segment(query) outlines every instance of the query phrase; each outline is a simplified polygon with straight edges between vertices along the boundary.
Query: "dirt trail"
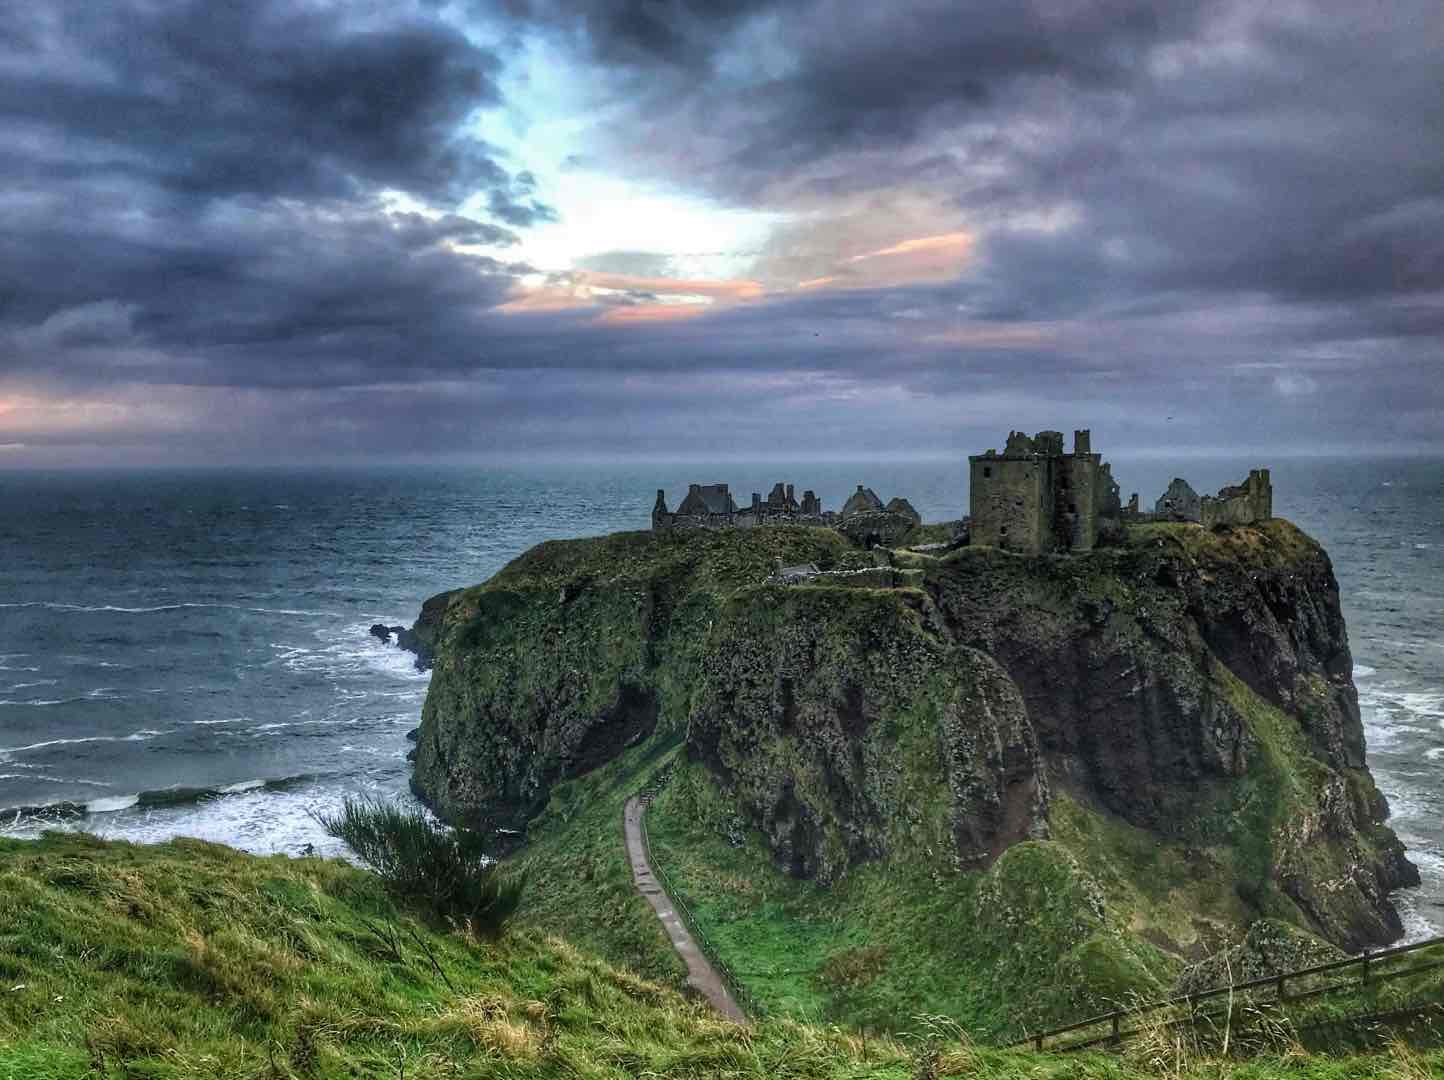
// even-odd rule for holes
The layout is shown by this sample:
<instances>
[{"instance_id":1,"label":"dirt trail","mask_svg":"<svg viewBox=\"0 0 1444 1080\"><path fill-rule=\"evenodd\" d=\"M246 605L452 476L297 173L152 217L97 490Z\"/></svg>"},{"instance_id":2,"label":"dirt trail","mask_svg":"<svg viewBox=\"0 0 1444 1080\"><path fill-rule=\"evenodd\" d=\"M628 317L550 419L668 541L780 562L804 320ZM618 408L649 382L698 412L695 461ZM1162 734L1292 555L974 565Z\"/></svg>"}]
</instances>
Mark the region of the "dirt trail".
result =
<instances>
[{"instance_id":1,"label":"dirt trail","mask_svg":"<svg viewBox=\"0 0 1444 1080\"><path fill-rule=\"evenodd\" d=\"M624 810L624 831L627 852L637 888L648 901L663 924L674 947L686 964L688 971L687 983L703 994L717 1011L737 1023L747 1023L746 1017L733 998L724 981L702 952L676 911L670 899L653 874L642 838L642 820L646 807L637 797L627 800Z\"/></svg>"}]
</instances>

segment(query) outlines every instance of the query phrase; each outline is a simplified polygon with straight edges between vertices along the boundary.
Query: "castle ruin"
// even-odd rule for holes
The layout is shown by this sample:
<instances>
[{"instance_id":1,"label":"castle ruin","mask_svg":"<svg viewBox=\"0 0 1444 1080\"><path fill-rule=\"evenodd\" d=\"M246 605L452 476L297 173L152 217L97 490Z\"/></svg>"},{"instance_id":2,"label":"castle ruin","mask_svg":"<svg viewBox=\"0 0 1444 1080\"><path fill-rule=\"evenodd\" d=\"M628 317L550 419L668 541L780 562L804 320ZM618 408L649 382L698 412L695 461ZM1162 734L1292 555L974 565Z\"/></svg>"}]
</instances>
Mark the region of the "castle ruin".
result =
<instances>
[{"instance_id":1,"label":"castle ruin","mask_svg":"<svg viewBox=\"0 0 1444 1080\"><path fill-rule=\"evenodd\" d=\"M1176 477L1149 513L1140 511L1137 493L1124 506L1109 464L1091 450L1091 431L1075 430L1072 453L1065 452L1062 433L1046 430L1033 436L1012 431L1001 455L995 449L970 457L970 542L1031 554L1090 550L1101 542L1121 534L1124 524L1157 521L1194 522L1208 528L1259 523L1272 518L1272 488L1268 469L1253 469L1243 484L1223 488L1217 495L1200 497L1185 480Z\"/></svg>"},{"instance_id":2,"label":"castle ruin","mask_svg":"<svg viewBox=\"0 0 1444 1080\"><path fill-rule=\"evenodd\" d=\"M1224 487L1215 495L1199 496L1183 478L1175 478L1150 512L1141 511L1137 493L1124 505L1110 465L1091 449L1091 431L1082 429L1074 431L1072 451L1066 451L1061 431L1011 432L1001 454L995 448L970 457L970 515L963 520L952 544L967 543L1027 554L1086 551L1122 536L1125 524L1153 522L1193 522L1208 528L1255 524L1273 517L1272 492L1269 469L1253 469L1242 484ZM839 512L824 510L815 492L806 490L799 501L792 484L778 482L765 499L753 492L749 506L738 507L725 484L692 484L675 512L668 509L664 490L658 490L652 516L652 529L743 528L769 524L796 524L832 527L864 547L895 547L922 522L919 514L904 497L885 502L871 489L860 484Z\"/></svg>"},{"instance_id":3,"label":"castle ruin","mask_svg":"<svg viewBox=\"0 0 1444 1080\"><path fill-rule=\"evenodd\" d=\"M800 500L796 497L794 485L778 481L764 500L760 493L752 493L750 505L739 508L725 483L707 485L693 484L675 511L668 510L665 491L658 489L652 515L652 530L703 528L744 528L776 524L793 524L834 527L863 545L897 542L921 521L921 517L906 498L897 497L885 504L875 492L861 484L839 512L824 510L818 496L811 490L804 491Z\"/></svg>"},{"instance_id":4,"label":"castle ruin","mask_svg":"<svg viewBox=\"0 0 1444 1080\"><path fill-rule=\"evenodd\" d=\"M665 490L658 489L652 516L652 529L752 527L763 524L800 524L829 525L838 515L823 510L819 499L813 491L807 489L799 502L792 484L777 482L765 500L760 493L752 493L750 506L739 508L725 483L707 485L691 484L687 494L674 512L667 509Z\"/></svg>"},{"instance_id":5,"label":"castle ruin","mask_svg":"<svg viewBox=\"0 0 1444 1080\"><path fill-rule=\"evenodd\" d=\"M1091 432L1085 429L1075 431L1072 453L1065 452L1062 432L1044 431L1034 436L1012 431L1001 455L994 448L970 458L970 542L1033 554L1050 551L1091 550L1103 535L1121 528L1122 509L1118 486L1101 455L1091 451Z\"/></svg>"},{"instance_id":6,"label":"castle ruin","mask_svg":"<svg viewBox=\"0 0 1444 1080\"><path fill-rule=\"evenodd\" d=\"M1161 521L1194 522L1209 528L1234 525L1247 525L1268 520L1273 516L1271 479L1269 469L1253 469L1242 485L1226 486L1213 496L1199 496L1185 480L1176 477L1156 503L1152 520Z\"/></svg>"}]
</instances>

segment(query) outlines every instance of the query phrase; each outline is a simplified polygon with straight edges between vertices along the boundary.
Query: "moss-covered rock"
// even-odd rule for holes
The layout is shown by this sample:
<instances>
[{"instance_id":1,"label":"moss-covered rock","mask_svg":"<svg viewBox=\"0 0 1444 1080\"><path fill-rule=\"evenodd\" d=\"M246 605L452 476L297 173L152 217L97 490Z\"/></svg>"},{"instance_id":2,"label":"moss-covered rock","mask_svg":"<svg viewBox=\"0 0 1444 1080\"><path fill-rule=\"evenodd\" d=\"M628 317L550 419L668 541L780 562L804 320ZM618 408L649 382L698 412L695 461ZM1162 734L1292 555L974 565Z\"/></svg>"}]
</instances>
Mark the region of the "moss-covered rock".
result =
<instances>
[{"instance_id":1,"label":"moss-covered rock","mask_svg":"<svg viewBox=\"0 0 1444 1080\"><path fill-rule=\"evenodd\" d=\"M914 882L987 869L1023 842L1053 837L1113 911L1105 930L1046 941L1047 955L1114 988L1155 979L1157 950L1188 960L1235 940L1261 915L1299 925L1346 949L1391 940L1402 930L1386 893L1413 878L1367 769L1338 590L1326 553L1287 521L1215 532L1187 524L1135 527L1119 545L1067 556L1026 557L981 547L899 557L908 576L893 588L764 584L778 564L861 570L874 560L833 530L789 527L626 535L539 545L483 585L449 595L435 640L436 665L419 738L414 787L446 817L526 825L563 781L577 783L631 744L683 740L743 825L754 827L781 872L834 884L864 863L900 861Z\"/></svg>"}]
</instances>

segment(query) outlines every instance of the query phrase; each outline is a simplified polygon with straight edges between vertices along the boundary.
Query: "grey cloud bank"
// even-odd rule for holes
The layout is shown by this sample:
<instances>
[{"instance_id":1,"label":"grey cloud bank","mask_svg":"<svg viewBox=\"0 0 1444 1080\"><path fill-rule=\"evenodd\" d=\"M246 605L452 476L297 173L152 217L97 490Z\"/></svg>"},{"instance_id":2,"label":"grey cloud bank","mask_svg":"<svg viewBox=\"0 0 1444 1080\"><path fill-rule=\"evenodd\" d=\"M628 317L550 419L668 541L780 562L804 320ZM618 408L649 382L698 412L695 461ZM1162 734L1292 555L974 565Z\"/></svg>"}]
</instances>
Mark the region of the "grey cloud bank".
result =
<instances>
[{"instance_id":1,"label":"grey cloud bank","mask_svg":"<svg viewBox=\"0 0 1444 1080\"><path fill-rule=\"evenodd\" d=\"M1436 4L1075 4L944 4L523 2L476 9L430 4L65 2L0 11L0 417L0 465L97 460L261 460L425 454L738 452L765 440L780 453L968 450L974 433L1089 424L1112 444L1216 447L1444 449L1444 123L1437 66L1444 33ZM543 38L567 55L598 109L575 154L597 169L784 218L752 269L765 294L671 319L644 278L665 278L677 263L666 251L597 251L574 268L637 276L578 305L517 305L540 275L517 253L532 228L566 218L527 165L475 135L474 117L509 110L504 74L521 42ZM883 281L845 278L863 251L935 234L967 236L966 256L948 274Z\"/></svg>"}]
</instances>

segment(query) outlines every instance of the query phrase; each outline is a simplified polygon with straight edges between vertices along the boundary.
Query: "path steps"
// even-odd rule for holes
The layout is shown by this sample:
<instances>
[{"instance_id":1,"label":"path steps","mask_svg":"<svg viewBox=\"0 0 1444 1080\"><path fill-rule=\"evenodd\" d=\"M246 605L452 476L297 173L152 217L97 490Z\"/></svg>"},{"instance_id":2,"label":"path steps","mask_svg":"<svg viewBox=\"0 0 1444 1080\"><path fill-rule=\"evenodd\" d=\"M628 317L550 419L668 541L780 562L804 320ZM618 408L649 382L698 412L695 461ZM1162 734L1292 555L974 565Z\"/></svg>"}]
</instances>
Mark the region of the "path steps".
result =
<instances>
[{"instance_id":1,"label":"path steps","mask_svg":"<svg viewBox=\"0 0 1444 1080\"><path fill-rule=\"evenodd\" d=\"M700 949L677 913L670 899L655 877L648 861L642 835L642 819L646 808L639 798L633 797L626 802L624 810L624 832L626 848L637 889L649 903L662 923L676 951L686 964L688 972L687 983L703 995L716 1010L729 1019L740 1024L748 1023L746 1017L730 993L724 981Z\"/></svg>"}]
</instances>

